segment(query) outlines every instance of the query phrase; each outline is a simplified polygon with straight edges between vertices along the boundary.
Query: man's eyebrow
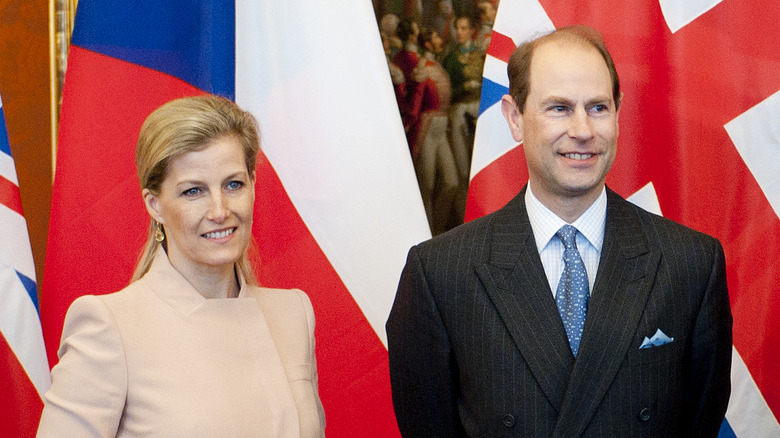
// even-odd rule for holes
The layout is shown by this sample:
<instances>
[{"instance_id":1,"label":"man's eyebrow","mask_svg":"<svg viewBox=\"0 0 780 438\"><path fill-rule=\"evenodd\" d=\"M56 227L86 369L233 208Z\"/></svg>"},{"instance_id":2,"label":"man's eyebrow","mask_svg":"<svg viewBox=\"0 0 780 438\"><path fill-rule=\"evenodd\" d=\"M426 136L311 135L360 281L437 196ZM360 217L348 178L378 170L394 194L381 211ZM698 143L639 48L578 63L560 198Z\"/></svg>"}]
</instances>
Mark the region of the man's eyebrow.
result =
<instances>
[{"instance_id":1,"label":"man's eyebrow","mask_svg":"<svg viewBox=\"0 0 780 438\"><path fill-rule=\"evenodd\" d=\"M541 101L542 106L558 105L575 106L574 100L560 96L548 96ZM589 107L594 105L603 104L614 106L612 98L609 96L596 96L596 97L589 99L585 102L585 106Z\"/></svg>"},{"instance_id":2,"label":"man's eyebrow","mask_svg":"<svg viewBox=\"0 0 780 438\"><path fill-rule=\"evenodd\" d=\"M573 105L572 100L559 96L548 96L541 101L542 106L553 105L569 105L569 106Z\"/></svg>"},{"instance_id":3,"label":"man's eyebrow","mask_svg":"<svg viewBox=\"0 0 780 438\"><path fill-rule=\"evenodd\" d=\"M606 104L612 106L614 106L614 102L611 96L598 96L591 99L590 99L586 102L586 106L590 106L598 104Z\"/></svg>"}]
</instances>

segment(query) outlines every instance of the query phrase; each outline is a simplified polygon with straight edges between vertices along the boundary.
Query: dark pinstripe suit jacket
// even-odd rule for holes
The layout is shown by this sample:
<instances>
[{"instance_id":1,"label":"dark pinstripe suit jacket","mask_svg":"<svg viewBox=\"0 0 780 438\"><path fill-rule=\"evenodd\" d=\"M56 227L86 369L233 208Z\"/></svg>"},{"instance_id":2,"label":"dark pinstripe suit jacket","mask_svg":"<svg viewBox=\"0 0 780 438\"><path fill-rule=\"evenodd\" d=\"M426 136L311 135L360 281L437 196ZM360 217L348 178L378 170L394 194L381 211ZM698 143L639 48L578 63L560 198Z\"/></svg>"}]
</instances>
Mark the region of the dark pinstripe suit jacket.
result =
<instances>
[{"instance_id":1,"label":"dark pinstripe suit jacket","mask_svg":"<svg viewBox=\"0 0 780 438\"><path fill-rule=\"evenodd\" d=\"M724 416L730 392L731 336L732 321L727 290L723 249L716 239L642 210L608 189L607 214L604 243L577 359L573 358L532 234L522 192L501 210L411 248L387 326L393 401L400 430L406 437L463 436L553 436L558 437L715 436ZM658 347L639 349L644 337L652 337L659 328L675 341Z\"/></svg>"}]
</instances>

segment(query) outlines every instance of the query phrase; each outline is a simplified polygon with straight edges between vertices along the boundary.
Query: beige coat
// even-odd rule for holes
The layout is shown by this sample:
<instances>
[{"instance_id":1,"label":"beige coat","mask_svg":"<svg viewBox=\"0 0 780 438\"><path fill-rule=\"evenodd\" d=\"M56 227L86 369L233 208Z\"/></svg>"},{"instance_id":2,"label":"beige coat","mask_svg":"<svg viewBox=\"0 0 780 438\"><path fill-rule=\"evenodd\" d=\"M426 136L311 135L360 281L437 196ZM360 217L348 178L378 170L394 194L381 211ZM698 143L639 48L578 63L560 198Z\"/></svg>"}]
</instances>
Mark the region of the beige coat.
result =
<instances>
[{"instance_id":1,"label":"beige coat","mask_svg":"<svg viewBox=\"0 0 780 438\"><path fill-rule=\"evenodd\" d=\"M242 279L239 298L205 300L171 265L161 249L147 275L118 293L100 296L83 296L72 304L66 317L59 354L60 360L52 371L52 386L45 396L45 405L38 433L38 437L298 437L315 437L324 435L324 413L318 395L316 364L314 352L314 314L308 297L301 291L250 287Z\"/></svg>"}]
</instances>

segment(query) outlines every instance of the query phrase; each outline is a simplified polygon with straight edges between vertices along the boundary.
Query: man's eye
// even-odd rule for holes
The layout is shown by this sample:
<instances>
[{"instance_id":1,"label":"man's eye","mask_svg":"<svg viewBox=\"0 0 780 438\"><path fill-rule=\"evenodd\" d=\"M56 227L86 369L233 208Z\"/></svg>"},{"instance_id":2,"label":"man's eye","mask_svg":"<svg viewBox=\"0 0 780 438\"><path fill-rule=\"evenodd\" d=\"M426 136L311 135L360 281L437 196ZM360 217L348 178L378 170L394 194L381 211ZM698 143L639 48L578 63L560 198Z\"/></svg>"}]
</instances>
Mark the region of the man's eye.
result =
<instances>
[{"instance_id":1,"label":"man's eye","mask_svg":"<svg viewBox=\"0 0 780 438\"><path fill-rule=\"evenodd\" d=\"M239 189L244 186L243 182L239 181L231 181L227 184L227 188L230 190L235 190Z\"/></svg>"},{"instance_id":2,"label":"man's eye","mask_svg":"<svg viewBox=\"0 0 780 438\"><path fill-rule=\"evenodd\" d=\"M551 111L556 112L563 112L567 111L567 107L563 105L555 105L550 108Z\"/></svg>"}]
</instances>

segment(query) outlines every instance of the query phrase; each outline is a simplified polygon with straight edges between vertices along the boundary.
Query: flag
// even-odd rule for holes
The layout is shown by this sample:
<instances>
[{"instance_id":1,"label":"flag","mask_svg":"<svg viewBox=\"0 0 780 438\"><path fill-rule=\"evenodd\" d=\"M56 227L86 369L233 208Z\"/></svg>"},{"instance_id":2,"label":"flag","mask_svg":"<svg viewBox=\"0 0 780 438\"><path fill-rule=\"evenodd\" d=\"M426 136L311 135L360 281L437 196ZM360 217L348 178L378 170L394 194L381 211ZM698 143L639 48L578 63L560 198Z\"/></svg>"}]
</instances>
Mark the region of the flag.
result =
<instances>
[{"instance_id":1,"label":"flag","mask_svg":"<svg viewBox=\"0 0 780 438\"><path fill-rule=\"evenodd\" d=\"M408 248L430 236L370 1L353 0L333 3L304 0L264 2L213 0L119 2L83 0L78 5L65 80L41 311L49 358L54 365L66 307L79 295L111 293L127 285L146 234L148 220L134 168L134 153L138 130L147 115L166 101L188 95L212 93L230 98L259 118L263 148L257 165L256 202L253 233L260 251L259 282L268 287L302 288L310 297L317 317L316 336L320 395L325 409L328 436L398 436L391 402L384 327Z\"/></svg>"},{"instance_id":2,"label":"flag","mask_svg":"<svg viewBox=\"0 0 780 438\"><path fill-rule=\"evenodd\" d=\"M35 270L26 221L22 209L15 165L11 152L2 104L0 99L0 343L0 385L3 389L3 395L0 399L0 436L29 437L35 436L43 405L42 396L50 385L49 371L45 351L38 309L38 301Z\"/></svg>"},{"instance_id":3,"label":"flag","mask_svg":"<svg viewBox=\"0 0 780 438\"><path fill-rule=\"evenodd\" d=\"M780 277L780 98L780 11L773 2L762 0L731 1L711 0L634 0L621 2L591 0L575 3L562 0L501 0L484 68L483 91L473 154L466 218L470 220L501 208L529 179L522 148L513 141L497 103L508 90L506 63L515 45L559 27L574 24L587 24L601 31L616 64L624 94L620 117L621 132L616 160L607 179L608 186L645 208L720 239L726 254L728 284L734 322L732 393L721 436L780 437L780 372Z\"/></svg>"}]
</instances>

